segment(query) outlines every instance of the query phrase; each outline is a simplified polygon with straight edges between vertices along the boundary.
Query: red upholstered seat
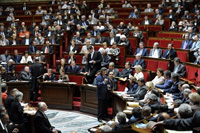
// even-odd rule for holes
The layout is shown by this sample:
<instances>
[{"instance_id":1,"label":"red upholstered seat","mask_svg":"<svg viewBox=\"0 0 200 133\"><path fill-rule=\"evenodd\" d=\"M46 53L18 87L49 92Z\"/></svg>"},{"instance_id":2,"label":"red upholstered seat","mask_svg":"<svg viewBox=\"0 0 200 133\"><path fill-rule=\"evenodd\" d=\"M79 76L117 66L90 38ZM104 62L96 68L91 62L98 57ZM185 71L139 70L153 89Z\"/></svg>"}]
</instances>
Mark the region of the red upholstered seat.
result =
<instances>
[{"instance_id":1,"label":"red upholstered seat","mask_svg":"<svg viewBox=\"0 0 200 133\"><path fill-rule=\"evenodd\" d=\"M24 69L25 65L26 64L19 64L15 65L15 69L17 73L18 71L18 73L22 71Z\"/></svg>"},{"instance_id":2,"label":"red upholstered seat","mask_svg":"<svg viewBox=\"0 0 200 133\"><path fill-rule=\"evenodd\" d=\"M125 87L127 87L127 82L123 83L125 82L118 81L118 91L124 91Z\"/></svg>"},{"instance_id":3,"label":"red upholstered seat","mask_svg":"<svg viewBox=\"0 0 200 133\"><path fill-rule=\"evenodd\" d=\"M179 49L180 49L182 44L182 40L174 40L173 43L174 48Z\"/></svg>"},{"instance_id":4,"label":"red upholstered seat","mask_svg":"<svg viewBox=\"0 0 200 133\"><path fill-rule=\"evenodd\" d=\"M132 48L138 47L136 46L138 45L137 42L136 38L129 38L130 43Z\"/></svg>"},{"instance_id":5,"label":"red upholstered seat","mask_svg":"<svg viewBox=\"0 0 200 133\"><path fill-rule=\"evenodd\" d=\"M148 60L148 63L145 64L147 64L146 67L147 70L156 71L156 70L158 67L158 61L156 60Z\"/></svg>"},{"instance_id":6,"label":"red upholstered seat","mask_svg":"<svg viewBox=\"0 0 200 133\"><path fill-rule=\"evenodd\" d=\"M161 68L165 71L166 70L168 70L169 66L168 62L164 61L158 61L158 68Z\"/></svg>"},{"instance_id":7,"label":"red upholstered seat","mask_svg":"<svg viewBox=\"0 0 200 133\"><path fill-rule=\"evenodd\" d=\"M195 73L198 72L198 68L190 66L189 69L189 71L187 71L187 76L188 74L187 79L190 80L196 80L196 78Z\"/></svg>"},{"instance_id":8,"label":"red upholstered seat","mask_svg":"<svg viewBox=\"0 0 200 133\"><path fill-rule=\"evenodd\" d=\"M179 57L182 63L183 62L188 62L188 52L186 51L177 51L177 57Z\"/></svg>"},{"instance_id":9,"label":"red upholstered seat","mask_svg":"<svg viewBox=\"0 0 200 133\"><path fill-rule=\"evenodd\" d=\"M169 39L166 40L162 39L161 41L160 39L160 43L159 47L167 48L169 43L171 43L171 40Z\"/></svg>"},{"instance_id":10,"label":"red upholstered seat","mask_svg":"<svg viewBox=\"0 0 200 133\"><path fill-rule=\"evenodd\" d=\"M154 43L157 42L160 44L160 40L153 38L149 38L147 44L147 46L153 47Z\"/></svg>"},{"instance_id":11,"label":"red upholstered seat","mask_svg":"<svg viewBox=\"0 0 200 133\"><path fill-rule=\"evenodd\" d=\"M149 72L143 72L145 81L149 81Z\"/></svg>"}]
</instances>

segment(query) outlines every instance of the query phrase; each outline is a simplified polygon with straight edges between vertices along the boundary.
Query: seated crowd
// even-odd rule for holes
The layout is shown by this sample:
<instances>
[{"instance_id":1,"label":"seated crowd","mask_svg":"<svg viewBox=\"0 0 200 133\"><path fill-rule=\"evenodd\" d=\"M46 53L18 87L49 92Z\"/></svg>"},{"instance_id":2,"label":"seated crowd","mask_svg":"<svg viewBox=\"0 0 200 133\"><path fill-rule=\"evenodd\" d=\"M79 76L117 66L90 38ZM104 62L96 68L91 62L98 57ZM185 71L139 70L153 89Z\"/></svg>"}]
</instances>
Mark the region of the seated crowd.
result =
<instances>
[{"instance_id":1,"label":"seated crowd","mask_svg":"<svg viewBox=\"0 0 200 133\"><path fill-rule=\"evenodd\" d=\"M39 76L40 81L49 82L70 82L69 74L73 74L77 75L82 74L88 84L93 84L99 86L99 75L106 80L101 83L108 84L108 90L112 92L118 90L118 85L128 83L127 88L124 90L123 97L132 97L140 106L132 109L132 115L129 120L124 112L117 113L116 118L118 124L113 127L106 127L105 130L117 130L129 127L134 124L139 127L148 126L137 123L139 121L143 122L144 118L150 124L152 123L148 121L154 121L154 127L161 125L168 129L183 130L192 130L197 131L198 123L200 119L200 89L196 89L196 92L192 92L192 86L186 82L181 80L188 74L186 67L179 57L172 41L165 49L159 47L159 42L154 42L153 47L145 47L146 42L143 32L139 27L141 25L161 25L164 30L168 30L165 26L165 19L170 19L170 24L169 31L183 31L183 37L182 44L179 49L189 50L194 60L193 64L200 65L200 36L198 27L200 26L200 3L194 5L194 9L189 9L189 4L184 0L172 2L161 1L156 9L152 9L150 2L144 10L136 6L132 6L127 0L122 4L122 8L133 8L133 10L126 19L130 19L129 23L122 22L114 23L113 20L119 18L120 13L109 4L102 0L98 3L97 8L91 9L86 1L81 2L78 0L51 0L48 9L38 5L36 12L30 8L26 2L19 11L24 11L24 15L29 16L42 16L38 21L32 21L31 25L27 25L25 21L17 22L18 11L15 11L14 6L0 7L0 19L6 18L0 25L0 46L5 50L0 56L0 68L2 80L6 82L27 81L31 83L30 88L31 93L36 95L30 99L36 101L38 96L38 87L33 84ZM23 114L23 107L19 104L22 100L23 94L14 88L7 97L7 88L2 86L2 102L5 106L0 113L1 122L14 132L26 132ZM161 68L156 69L155 77L151 80L145 78L144 70L147 65L143 57L168 59L172 61L173 67L172 71ZM39 113L37 112L35 120L40 121L40 114L46 118L44 113L47 109L47 105L43 102L38 104ZM7 50L8 46L27 46L24 50L23 54L19 52L17 47L14 51ZM38 63L42 64L42 68L37 76L33 76L35 71L33 66ZM133 24L130 20L142 18L141 24ZM127 54L135 56L133 62L126 61ZM124 53L123 59L125 63L123 67L118 65L122 58L120 58L122 53ZM50 124L49 131L55 133L60 132L53 127ZM138 39L138 44L133 44L130 39L134 37ZM24 65L22 70L16 71L16 65ZM154 22L148 14L153 13ZM78 55L81 55L82 61L78 62ZM41 128L39 124L35 121L35 127ZM55 61L56 59L60 60L60 65ZM60 48L65 52L60 54ZM104 117L97 119L101 122ZM144 19L140 16L145 13ZM124 52L119 48L123 46ZM104 75L102 76L102 71L106 71ZM169 13L165 12L168 7ZM16 114L17 107L19 114ZM57 57L53 59L53 54ZM63 55L67 55L66 59ZM9 99L13 99L8 103ZM107 109L107 105L103 108Z\"/></svg>"}]
</instances>

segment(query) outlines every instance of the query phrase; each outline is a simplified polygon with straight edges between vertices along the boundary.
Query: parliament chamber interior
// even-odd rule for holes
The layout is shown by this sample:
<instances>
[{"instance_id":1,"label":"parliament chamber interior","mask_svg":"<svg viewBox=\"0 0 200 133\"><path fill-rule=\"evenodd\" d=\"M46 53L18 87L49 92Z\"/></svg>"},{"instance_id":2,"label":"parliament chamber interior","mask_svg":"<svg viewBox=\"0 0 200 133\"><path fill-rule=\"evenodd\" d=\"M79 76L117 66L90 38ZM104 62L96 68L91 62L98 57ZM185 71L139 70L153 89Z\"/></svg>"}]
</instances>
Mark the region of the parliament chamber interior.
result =
<instances>
[{"instance_id":1,"label":"parliament chamber interior","mask_svg":"<svg viewBox=\"0 0 200 133\"><path fill-rule=\"evenodd\" d=\"M39 1L31 0L27 1L19 0L15 1L9 0L2 0L0 3L0 64L1 101L0 108L0 133L82 133L89 132L93 133L106 132L112 132L127 133L131 132L148 133L154 132L159 133L170 132L189 132L200 133L200 77L200 0L51 0L53 1L45 0ZM79 116L80 120L75 118L80 114L84 116ZM54 113L48 114L49 109ZM58 112L62 116L57 116Z\"/></svg>"}]
</instances>

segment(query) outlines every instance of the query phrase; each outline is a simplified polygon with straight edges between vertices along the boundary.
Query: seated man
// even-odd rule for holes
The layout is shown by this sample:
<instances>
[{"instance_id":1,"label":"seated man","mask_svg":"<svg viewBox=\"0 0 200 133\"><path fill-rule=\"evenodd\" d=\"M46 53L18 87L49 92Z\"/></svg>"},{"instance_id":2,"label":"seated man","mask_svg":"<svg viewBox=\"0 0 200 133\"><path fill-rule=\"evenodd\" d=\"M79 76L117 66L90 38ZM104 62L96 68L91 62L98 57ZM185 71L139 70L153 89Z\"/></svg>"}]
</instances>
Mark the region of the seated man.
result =
<instances>
[{"instance_id":1,"label":"seated man","mask_svg":"<svg viewBox=\"0 0 200 133\"><path fill-rule=\"evenodd\" d=\"M77 66L75 61L71 61L70 64L71 65L67 67L67 72L70 73L76 73L76 74L80 73L80 69L78 65Z\"/></svg>"},{"instance_id":2,"label":"seated man","mask_svg":"<svg viewBox=\"0 0 200 133\"><path fill-rule=\"evenodd\" d=\"M149 57L158 58L160 58L162 54L162 51L159 47L159 43L157 42L155 42L153 46L153 50L152 48L150 51Z\"/></svg>"},{"instance_id":3,"label":"seated man","mask_svg":"<svg viewBox=\"0 0 200 133\"><path fill-rule=\"evenodd\" d=\"M173 44L171 43L168 44L168 49L165 50L163 54L162 58L174 60L173 59L177 56L176 51L177 50L173 49Z\"/></svg>"},{"instance_id":4,"label":"seated man","mask_svg":"<svg viewBox=\"0 0 200 133\"><path fill-rule=\"evenodd\" d=\"M118 124L114 126L115 127L111 130L114 131L115 131L126 128L127 126L126 118L127 120L127 118L125 113L121 112L119 112L119 114L118 112L116 116L117 118Z\"/></svg>"},{"instance_id":5,"label":"seated man","mask_svg":"<svg viewBox=\"0 0 200 133\"><path fill-rule=\"evenodd\" d=\"M136 100L140 100L144 99L144 97L147 91L146 88L145 83L145 79L143 78L139 78L138 81L138 87L133 93L133 94L129 95L135 98L134 99Z\"/></svg>"},{"instance_id":6,"label":"seated man","mask_svg":"<svg viewBox=\"0 0 200 133\"><path fill-rule=\"evenodd\" d=\"M47 71L48 72L43 75L43 80L46 81L51 81L52 82L56 80L56 77L54 73L53 75L52 69L48 69Z\"/></svg>"},{"instance_id":7,"label":"seated man","mask_svg":"<svg viewBox=\"0 0 200 133\"><path fill-rule=\"evenodd\" d=\"M108 82L109 84L108 89L111 91L117 91L118 87L118 85L117 81L114 77L114 71L113 73L112 71L108 73L109 77L108 75Z\"/></svg>"},{"instance_id":8,"label":"seated man","mask_svg":"<svg viewBox=\"0 0 200 133\"><path fill-rule=\"evenodd\" d=\"M107 68L107 73L112 72L114 73L114 77L119 77L120 75L119 69L115 68L115 66L114 62L110 62L109 65L108 70Z\"/></svg>"},{"instance_id":9,"label":"seated man","mask_svg":"<svg viewBox=\"0 0 200 133\"><path fill-rule=\"evenodd\" d=\"M129 121L130 124L134 123L143 119L142 114L142 109L138 107L134 107L136 108L133 108L132 112L132 116Z\"/></svg>"},{"instance_id":10,"label":"seated man","mask_svg":"<svg viewBox=\"0 0 200 133\"><path fill-rule=\"evenodd\" d=\"M22 70L20 74L21 76L21 80L26 81L31 81L32 78L31 75L30 71L28 66L26 66L25 65L24 70Z\"/></svg>"},{"instance_id":11,"label":"seated man","mask_svg":"<svg viewBox=\"0 0 200 133\"><path fill-rule=\"evenodd\" d=\"M107 52L108 51L104 50L102 52L102 59L101 66L103 67L107 67L109 65L111 58L107 53Z\"/></svg>"},{"instance_id":12,"label":"seated man","mask_svg":"<svg viewBox=\"0 0 200 133\"><path fill-rule=\"evenodd\" d=\"M136 52L133 54L135 55L139 53L140 54L142 55L140 56L148 56L148 51L145 47L144 49L144 43L142 42L139 43L139 48L137 48Z\"/></svg>"},{"instance_id":13,"label":"seated man","mask_svg":"<svg viewBox=\"0 0 200 133\"><path fill-rule=\"evenodd\" d=\"M34 118L34 125L36 132L37 133L60 133L62 132L54 128L50 123L46 115L45 116L45 111L47 111L47 107L46 103L42 102L39 102L38 105L38 110L35 115Z\"/></svg>"},{"instance_id":14,"label":"seated man","mask_svg":"<svg viewBox=\"0 0 200 133\"><path fill-rule=\"evenodd\" d=\"M131 68L131 63L130 62L126 62L125 65L125 67L122 71L120 75L120 77L125 78L129 78L129 75L133 75L133 70Z\"/></svg>"},{"instance_id":15,"label":"seated man","mask_svg":"<svg viewBox=\"0 0 200 133\"><path fill-rule=\"evenodd\" d=\"M174 72L171 76L171 78L172 82L173 82L171 87L166 89L163 89L163 91L169 93L174 94L175 93L179 93L180 90L178 89L179 79L179 75L175 73Z\"/></svg>"},{"instance_id":16,"label":"seated man","mask_svg":"<svg viewBox=\"0 0 200 133\"><path fill-rule=\"evenodd\" d=\"M192 42L193 44L192 40L189 40L189 35L187 34L185 34L185 39L182 43L181 49L190 49L192 46Z\"/></svg>"},{"instance_id":17,"label":"seated man","mask_svg":"<svg viewBox=\"0 0 200 133\"><path fill-rule=\"evenodd\" d=\"M174 57L174 66L175 64L174 68L173 73L179 74L180 77L182 77L186 76L186 67L180 62L180 58L176 57L175 59Z\"/></svg>"},{"instance_id":18,"label":"seated man","mask_svg":"<svg viewBox=\"0 0 200 133\"><path fill-rule=\"evenodd\" d=\"M141 58L141 54L137 53L139 54L136 54L136 58L133 62L132 67L137 66L135 65L140 65L144 70L146 66L145 61L145 60Z\"/></svg>"},{"instance_id":19,"label":"seated man","mask_svg":"<svg viewBox=\"0 0 200 133\"><path fill-rule=\"evenodd\" d=\"M153 24L152 19L151 21L148 17L148 15L145 15L143 22L142 20L142 25L152 25Z\"/></svg>"}]
</instances>

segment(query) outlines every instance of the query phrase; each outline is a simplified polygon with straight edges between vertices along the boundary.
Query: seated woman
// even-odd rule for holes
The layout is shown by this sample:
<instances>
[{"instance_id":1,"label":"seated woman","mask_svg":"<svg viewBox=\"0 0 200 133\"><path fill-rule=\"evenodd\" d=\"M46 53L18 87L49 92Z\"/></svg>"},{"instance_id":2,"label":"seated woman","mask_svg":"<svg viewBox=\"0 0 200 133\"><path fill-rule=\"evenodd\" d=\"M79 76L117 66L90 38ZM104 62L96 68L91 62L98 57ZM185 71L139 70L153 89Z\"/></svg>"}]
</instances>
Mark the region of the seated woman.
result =
<instances>
[{"instance_id":1,"label":"seated woman","mask_svg":"<svg viewBox=\"0 0 200 133\"><path fill-rule=\"evenodd\" d=\"M107 47L107 43L105 41L102 45L104 46L99 48L99 52L102 54L104 50L108 53L109 52L109 48Z\"/></svg>"},{"instance_id":2,"label":"seated woman","mask_svg":"<svg viewBox=\"0 0 200 133\"><path fill-rule=\"evenodd\" d=\"M60 72L61 68L62 69L66 72L67 68L66 64L65 66L66 61L63 57L61 60L61 64L56 68L56 72Z\"/></svg>"},{"instance_id":3,"label":"seated woman","mask_svg":"<svg viewBox=\"0 0 200 133\"><path fill-rule=\"evenodd\" d=\"M68 82L69 80L69 78L67 74L65 74L65 70L63 69L61 69L60 72L59 79L58 80L62 82Z\"/></svg>"},{"instance_id":4,"label":"seated woman","mask_svg":"<svg viewBox=\"0 0 200 133\"><path fill-rule=\"evenodd\" d=\"M98 21L97 24L97 28L100 32L105 30L105 27L103 26L101 21Z\"/></svg>"},{"instance_id":5,"label":"seated woman","mask_svg":"<svg viewBox=\"0 0 200 133\"><path fill-rule=\"evenodd\" d=\"M43 45L45 41L45 38L41 36L43 35L40 33L39 32L37 36L34 40L36 41L37 45Z\"/></svg>"},{"instance_id":6,"label":"seated woman","mask_svg":"<svg viewBox=\"0 0 200 133\"><path fill-rule=\"evenodd\" d=\"M116 124L112 130L113 131L122 130L120 129L128 128L126 120L127 120L127 118L126 114L122 112L118 112L116 116L118 122L117 126Z\"/></svg>"},{"instance_id":7,"label":"seated woman","mask_svg":"<svg viewBox=\"0 0 200 133\"><path fill-rule=\"evenodd\" d=\"M43 79L44 81L48 81L52 82L56 80L56 77L54 73L53 75L52 69L48 69L47 71L48 72L43 75Z\"/></svg>"},{"instance_id":8,"label":"seated woman","mask_svg":"<svg viewBox=\"0 0 200 133\"><path fill-rule=\"evenodd\" d=\"M15 69L12 69L10 74L8 78L8 81L16 81L20 80L19 76L17 75Z\"/></svg>"},{"instance_id":9,"label":"seated woman","mask_svg":"<svg viewBox=\"0 0 200 133\"><path fill-rule=\"evenodd\" d=\"M13 39L9 40L9 45L19 45L19 42L16 38L16 34L14 34L13 33L12 38Z\"/></svg>"},{"instance_id":10,"label":"seated woman","mask_svg":"<svg viewBox=\"0 0 200 133\"><path fill-rule=\"evenodd\" d=\"M147 99L148 95L152 93L152 91L155 87L154 83L150 81L145 83L147 92L146 93L144 97L145 98L139 101L145 103L147 102Z\"/></svg>"},{"instance_id":11,"label":"seated woman","mask_svg":"<svg viewBox=\"0 0 200 133\"><path fill-rule=\"evenodd\" d=\"M20 62L21 63L25 63L32 62L33 64L33 61L31 57L28 53L28 51L25 51L24 53L24 57L23 55L22 58Z\"/></svg>"},{"instance_id":12,"label":"seated woman","mask_svg":"<svg viewBox=\"0 0 200 133\"><path fill-rule=\"evenodd\" d=\"M132 76L129 80L129 87L127 93L127 94L131 94L132 93L136 90L138 86L136 78Z\"/></svg>"},{"instance_id":13,"label":"seated woman","mask_svg":"<svg viewBox=\"0 0 200 133\"><path fill-rule=\"evenodd\" d=\"M113 45L109 50L108 54L110 54L115 57L115 60L118 61L119 59L119 57L118 57L120 53L120 48L117 47L117 43L115 42L114 41Z\"/></svg>"},{"instance_id":14,"label":"seated woman","mask_svg":"<svg viewBox=\"0 0 200 133\"><path fill-rule=\"evenodd\" d=\"M66 52L69 53L72 51L72 52L77 53L78 49L78 47L75 42L76 42L74 38L73 40L72 38L71 45L69 45Z\"/></svg>"},{"instance_id":15,"label":"seated woman","mask_svg":"<svg viewBox=\"0 0 200 133\"><path fill-rule=\"evenodd\" d=\"M142 109L139 107L135 107L134 109L133 107L132 114L132 115L128 123L131 124L132 124L143 119L142 114Z\"/></svg>"},{"instance_id":16,"label":"seated woman","mask_svg":"<svg viewBox=\"0 0 200 133\"><path fill-rule=\"evenodd\" d=\"M142 67L140 65L136 65L135 67L134 65L135 71L134 77L138 80L140 78L144 78L144 74L142 72Z\"/></svg>"},{"instance_id":17,"label":"seated woman","mask_svg":"<svg viewBox=\"0 0 200 133\"><path fill-rule=\"evenodd\" d=\"M162 15L159 15L155 23L155 25L164 25L164 19L162 19Z\"/></svg>"},{"instance_id":18,"label":"seated woman","mask_svg":"<svg viewBox=\"0 0 200 133\"><path fill-rule=\"evenodd\" d=\"M71 61L75 61L76 63L76 57L73 55L76 54L72 51L68 53L70 54L69 55L67 59L67 62L69 65Z\"/></svg>"},{"instance_id":19,"label":"seated woman","mask_svg":"<svg viewBox=\"0 0 200 133\"><path fill-rule=\"evenodd\" d=\"M155 84L153 85L163 85L165 81L164 77L163 76L164 72L162 68L158 68L157 71L156 75L157 73L157 76L151 81Z\"/></svg>"}]
</instances>

